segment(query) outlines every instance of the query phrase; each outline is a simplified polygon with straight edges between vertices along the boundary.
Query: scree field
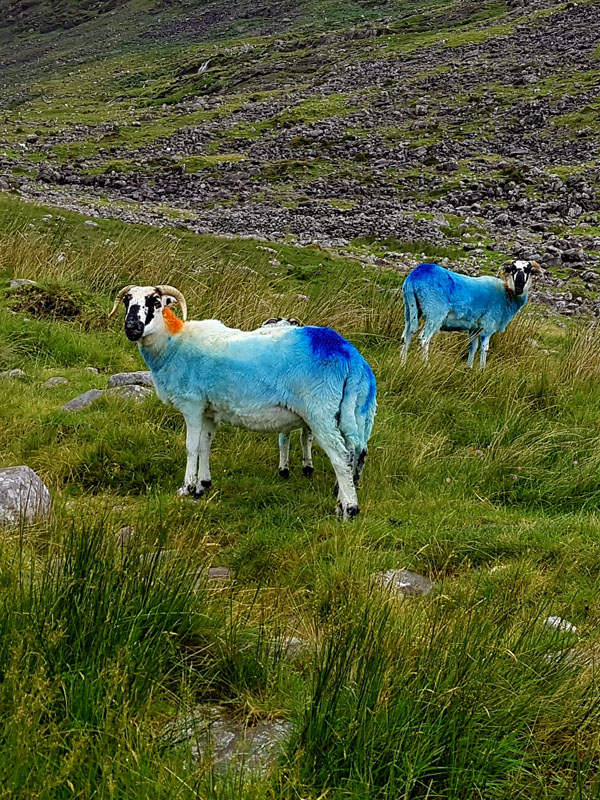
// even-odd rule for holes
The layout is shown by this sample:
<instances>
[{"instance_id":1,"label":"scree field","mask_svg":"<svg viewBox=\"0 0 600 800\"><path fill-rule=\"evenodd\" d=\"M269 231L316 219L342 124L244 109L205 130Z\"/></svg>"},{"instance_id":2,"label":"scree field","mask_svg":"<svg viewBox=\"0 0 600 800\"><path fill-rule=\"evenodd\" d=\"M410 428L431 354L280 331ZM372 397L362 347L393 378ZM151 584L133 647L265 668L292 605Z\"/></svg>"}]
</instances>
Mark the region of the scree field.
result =
<instances>
[{"instance_id":1,"label":"scree field","mask_svg":"<svg viewBox=\"0 0 600 800\"><path fill-rule=\"evenodd\" d=\"M600 797L600 334L595 323L600 310L600 3L486 1L262 2L59 2L0 0L0 467L28 465L52 491L53 514L31 525L4 526L0 533L0 800L233 800L589 800ZM105 390L113 374L147 368L123 332L123 312L107 320L116 292L126 284L162 284L182 290L192 319L214 318L247 330L279 315L334 328L359 348L378 377L378 409L359 495L361 514L351 523L336 520L332 466L316 446L313 478L302 477L299 436L293 434L289 480L279 477L277 437L224 427L216 434L211 461L213 485L201 500L177 499L186 464L184 418L151 393L140 400L108 391L80 411L62 407L91 388ZM425 367L416 346L401 364L402 279L420 260L434 261L469 274L495 274L507 258L533 258L544 267L523 310L492 343L485 371L466 368L466 336L438 334ZM413 595L383 584L392 569L412 572Z\"/></svg>"}]
</instances>

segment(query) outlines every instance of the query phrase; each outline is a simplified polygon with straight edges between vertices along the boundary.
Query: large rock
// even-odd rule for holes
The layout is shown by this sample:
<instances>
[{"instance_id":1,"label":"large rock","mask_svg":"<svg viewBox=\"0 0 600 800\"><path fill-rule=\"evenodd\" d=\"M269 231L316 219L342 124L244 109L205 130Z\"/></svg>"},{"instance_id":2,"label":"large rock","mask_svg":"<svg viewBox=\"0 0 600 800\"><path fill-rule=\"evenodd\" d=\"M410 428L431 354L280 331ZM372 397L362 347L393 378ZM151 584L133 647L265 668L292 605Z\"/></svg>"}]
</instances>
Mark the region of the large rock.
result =
<instances>
[{"instance_id":1,"label":"large rock","mask_svg":"<svg viewBox=\"0 0 600 800\"><path fill-rule=\"evenodd\" d=\"M200 706L189 716L169 723L164 732L165 739L172 745L189 741L193 760L209 758L217 771L223 772L231 768L243 769L256 774L264 774L280 755L292 729L291 723L284 719L262 720L252 724L246 724L230 717L225 709L217 706Z\"/></svg>"},{"instance_id":2,"label":"large rock","mask_svg":"<svg viewBox=\"0 0 600 800\"><path fill-rule=\"evenodd\" d=\"M51 500L49 491L37 474L27 466L8 467L0 470L0 524L18 524L22 522L31 523L39 519L47 518L51 510Z\"/></svg>"},{"instance_id":3,"label":"large rock","mask_svg":"<svg viewBox=\"0 0 600 800\"><path fill-rule=\"evenodd\" d=\"M109 379L109 387L116 387L126 385L137 385L154 387L154 382L150 371L136 371L134 372L123 372L112 375Z\"/></svg>"}]
</instances>

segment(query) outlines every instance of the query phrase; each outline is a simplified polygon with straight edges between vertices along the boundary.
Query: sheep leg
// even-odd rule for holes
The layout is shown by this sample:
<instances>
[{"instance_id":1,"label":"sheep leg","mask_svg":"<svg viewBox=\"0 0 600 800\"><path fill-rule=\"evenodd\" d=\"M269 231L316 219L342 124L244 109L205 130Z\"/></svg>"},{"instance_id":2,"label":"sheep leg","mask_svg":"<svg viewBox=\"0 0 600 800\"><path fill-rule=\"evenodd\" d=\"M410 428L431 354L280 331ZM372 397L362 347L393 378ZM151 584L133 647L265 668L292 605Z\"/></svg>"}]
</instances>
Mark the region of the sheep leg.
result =
<instances>
[{"instance_id":1,"label":"sheep leg","mask_svg":"<svg viewBox=\"0 0 600 800\"><path fill-rule=\"evenodd\" d=\"M353 478L353 457L346 448L343 437L337 427L332 427L319 431L313 427L314 436L330 460L337 479L338 495L337 513L343 520L350 520L359 513L358 501Z\"/></svg>"},{"instance_id":2,"label":"sheep leg","mask_svg":"<svg viewBox=\"0 0 600 800\"><path fill-rule=\"evenodd\" d=\"M474 359L478 349L479 345L479 332L474 334L469 334L469 353L468 355L467 366L472 369L474 363Z\"/></svg>"},{"instance_id":3,"label":"sheep leg","mask_svg":"<svg viewBox=\"0 0 600 800\"><path fill-rule=\"evenodd\" d=\"M302 427L300 435L301 445L302 449L303 463L302 471L304 476L308 477L312 476L314 469L312 459L312 446L314 437L310 429Z\"/></svg>"},{"instance_id":4,"label":"sheep leg","mask_svg":"<svg viewBox=\"0 0 600 800\"><path fill-rule=\"evenodd\" d=\"M422 349L422 356L424 361L427 362L429 355L429 346L432 338L440 329L443 323L443 319L433 318L429 318L426 322L419 336Z\"/></svg>"},{"instance_id":5,"label":"sheep leg","mask_svg":"<svg viewBox=\"0 0 600 800\"><path fill-rule=\"evenodd\" d=\"M195 415L185 416L186 426L186 448L187 458L185 475L183 484L176 494L180 496L195 495L198 475L198 466L200 443L202 428L201 420Z\"/></svg>"},{"instance_id":6,"label":"sheep leg","mask_svg":"<svg viewBox=\"0 0 600 800\"><path fill-rule=\"evenodd\" d=\"M210 451L216 427L212 419L204 417L202 421L202 426L199 441L199 463L197 480L194 493L196 497L202 496L206 490L212 485L209 462L210 455Z\"/></svg>"},{"instance_id":7,"label":"sheep leg","mask_svg":"<svg viewBox=\"0 0 600 800\"><path fill-rule=\"evenodd\" d=\"M290 473L289 468L290 433L279 433L279 475L283 478L287 479Z\"/></svg>"},{"instance_id":8,"label":"sheep leg","mask_svg":"<svg viewBox=\"0 0 600 800\"><path fill-rule=\"evenodd\" d=\"M413 331L406 325L403 332L401 340L402 344L401 357L402 363L406 363L408 352L413 335Z\"/></svg>"},{"instance_id":9,"label":"sheep leg","mask_svg":"<svg viewBox=\"0 0 600 800\"><path fill-rule=\"evenodd\" d=\"M490 335L486 335L482 333L481 336L480 364L481 369L485 368L488 350L489 346Z\"/></svg>"}]
</instances>

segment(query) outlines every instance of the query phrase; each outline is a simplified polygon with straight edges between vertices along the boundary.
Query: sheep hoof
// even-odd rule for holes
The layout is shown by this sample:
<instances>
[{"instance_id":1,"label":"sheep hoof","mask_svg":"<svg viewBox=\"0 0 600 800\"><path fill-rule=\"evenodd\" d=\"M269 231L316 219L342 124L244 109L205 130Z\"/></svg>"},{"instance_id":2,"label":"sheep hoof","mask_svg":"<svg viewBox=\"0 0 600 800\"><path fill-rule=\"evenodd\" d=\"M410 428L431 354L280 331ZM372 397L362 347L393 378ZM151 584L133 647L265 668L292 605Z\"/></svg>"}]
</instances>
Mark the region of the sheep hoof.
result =
<instances>
[{"instance_id":1,"label":"sheep hoof","mask_svg":"<svg viewBox=\"0 0 600 800\"><path fill-rule=\"evenodd\" d=\"M204 489L210 488L212 485L212 481L213 480L210 479L206 480L201 480L200 482L200 486Z\"/></svg>"},{"instance_id":2,"label":"sheep hoof","mask_svg":"<svg viewBox=\"0 0 600 800\"><path fill-rule=\"evenodd\" d=\"M279 468L279 474L281 478L287 479L289 478L290 474L289 468L285 467L287 468Z\"/></svg>"},{"instance_id":3,"label":"sheep hoof","mask_svg":"<svg viewBox=\"0 0 600 800\"><path fill-rule=\"evenodd\" d=\"M314 467L310 465L306 465L302 467L302 469L303 475L308 478L312 477L312 476L314 472Z\"/></svg>"},{"instance_id":4,"label":"sheep hoof","mask_svg":"<svg viewBox=\"0 0 600 800\"><path fill-rule=\"evenodd\" d=\"M345 521L350 521L359 514L359 505L352 505L344 506L340 503L337 503L336 513L338 517Z\"/></svg>"},{"instance_id":5,"label":"sheep hoof","mask_svg":"<svg viewBox=\"0 0 600 800\"><path fill-rule=\"evenodd\" d=\"M178 497L183 497L193 495L195 494L195 487L194 483L189 485L184 485L178 489L177 494Z\"/></svg>"}]
</instances>

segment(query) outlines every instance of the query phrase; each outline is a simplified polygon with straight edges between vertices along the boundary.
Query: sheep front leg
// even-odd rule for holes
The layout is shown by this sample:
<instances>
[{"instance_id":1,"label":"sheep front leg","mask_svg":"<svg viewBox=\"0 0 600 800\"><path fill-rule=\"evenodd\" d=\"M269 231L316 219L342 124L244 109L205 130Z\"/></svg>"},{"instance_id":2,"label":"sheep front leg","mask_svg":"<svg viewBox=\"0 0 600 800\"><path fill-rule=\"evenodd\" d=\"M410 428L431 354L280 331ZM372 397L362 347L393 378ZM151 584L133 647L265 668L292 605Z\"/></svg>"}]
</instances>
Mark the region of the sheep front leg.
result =
<instances>
[{"instance_id":1,"label":"sheep front leg","mask_svg":"<svg viewBox=\"0 0 600 800\"><path fill-rule=\"evenodd\" d=\"M198 466L200 443L200 438L202 430L201 422L199 417L195 415L185 416L186 426L186 448L187 458L185 475L183 484L177 492L178 496L186 496L190 495L195 496L198 476Z\"/></svg>"},{"instance_id":2,"label":"sheep front leg","mask_svg":"<svg viewBox=\"0 0 600 800\"><path fill-rule=\"evenodd\" d=\"M314 437L309 428L302 428L301 431L300 436L303 458L303 465L302 470L304 476L308 477L312 476L314 469L312 459L312 445Z\"/></svg>"},{"instance_id":3,"label":"sheep front leg","mask_svg":"<svg viewBox=\"0 0 600 800\"><path fill-rule=\"evenodd\" d=\"M289 462L290 440L290 433L279 433L279 475L285 479L289 478Z\"/></svg>"},{"instance_id":4,"label":"sheep front leg","mask_svg":"<svg viewBox=\"0 0 600 800\"><path fill-rule=\"evenodd\" d=\"M202 421L202 427L199 440L199 463L197 480L195 488L195 497L201 497L204 493L212 484L209 461L210 459L210 451L216 427L212 419L205 416Z\"/></svg>"},{"instance_id":5,"label":"sheep front leg","mask_svg":"<svg viewBox=\"0 0 600 800\"><path fill-rule=\"evenodd\" d=\"M467 367L472 368L474 363L475 356L477 352L479 345L479 332L474 334L469 334L469 351L467 363Z\"/></svg>"},{"instance_id":6,"label":"sheep front leg","mask_svg":"<svg viewBox=\"0 0 600 800\"><path fill-rule=\"evenodd\" d=\"M481 334L480 366L482 370L486 365L487 354L489 347L490 335Z\"/></svg>"}]
</instances>

